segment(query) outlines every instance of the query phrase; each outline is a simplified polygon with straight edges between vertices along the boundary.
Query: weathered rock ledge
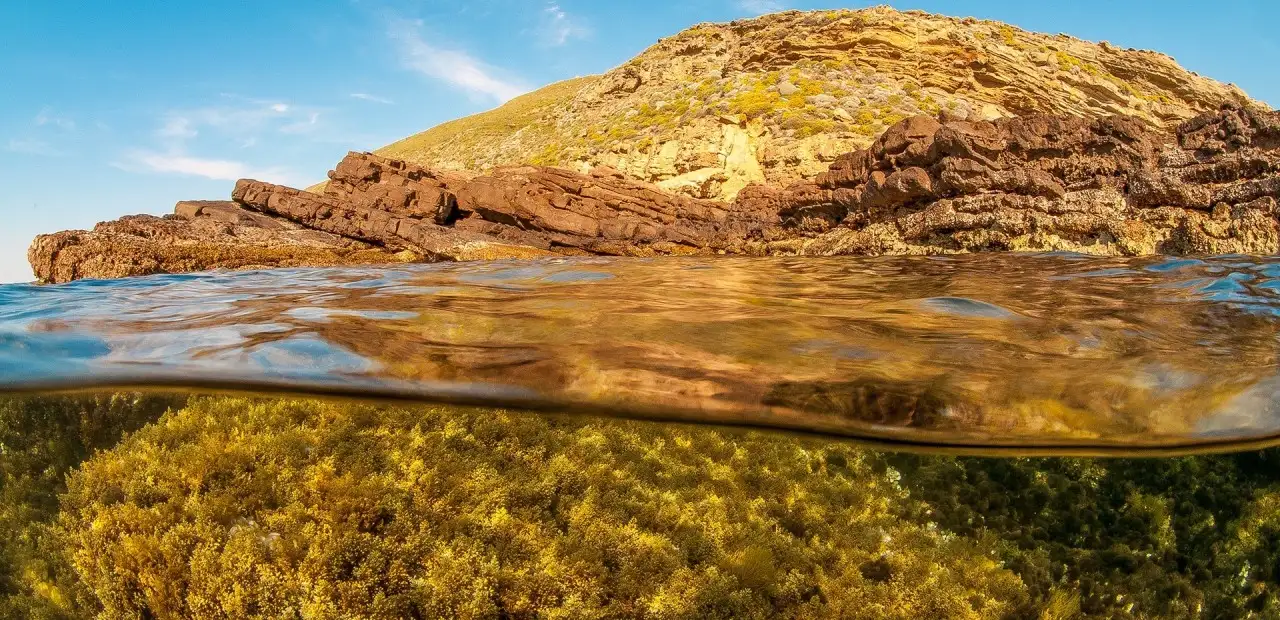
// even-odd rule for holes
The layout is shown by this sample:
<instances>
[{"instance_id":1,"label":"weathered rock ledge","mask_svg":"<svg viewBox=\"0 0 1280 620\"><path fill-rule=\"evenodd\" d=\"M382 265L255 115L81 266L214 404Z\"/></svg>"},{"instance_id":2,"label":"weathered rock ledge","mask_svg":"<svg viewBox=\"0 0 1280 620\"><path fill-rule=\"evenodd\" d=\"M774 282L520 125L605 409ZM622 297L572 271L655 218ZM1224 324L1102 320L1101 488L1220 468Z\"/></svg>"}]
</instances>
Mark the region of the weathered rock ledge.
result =
<instances>
[{"instance_id":1,"label":"weathered rock ledge","mask_svg":"<svg viewBox=\"0 0 1280 620\"><path fill-rule=\"evenodd\" d=\"M854 254L922 254L1010 250L1062 250L1109 255L1246 253L1273 254L1280 250L1276 207L1280 194L1280 112L1231 106L1187 120L1171 136L1122 115L1092 120L1041 114L986 122L944 122L916 116L890 128L868 148L841 156L813 182L795 185L781 191L759 190L738 201L779 213L781 238L765 245L765 252L825 255Z\"/></svg>"},{"instance_id":2,"label":"weathered rock ledge","mask_svg":"<svg viewBox=\"0 0 1280 620\"><path fill-rule=\"evenodd\" d=\"M749 186L731 204L673 194L602 167L585 174L547 167L502 168L480 176L432 170L366 153L351 153L332 171L323 195L248 179L237 182L230 202L180 202L169 217L130 216L85 230L38 236L27 254L39 280L49 282L200 270L538 257L559 255L806 254L927 254L1003 250L1065 250L1104 254L1277 253L1280 247L1275 205L1280 196L1280 112L1229 106L1184 122L1172 135L1123 115L1093 120L1047 115L984 121L959 121L917 116L894 125L868 148L843 155L813 181L780 188Z\"/></svg>"}]
</instances>

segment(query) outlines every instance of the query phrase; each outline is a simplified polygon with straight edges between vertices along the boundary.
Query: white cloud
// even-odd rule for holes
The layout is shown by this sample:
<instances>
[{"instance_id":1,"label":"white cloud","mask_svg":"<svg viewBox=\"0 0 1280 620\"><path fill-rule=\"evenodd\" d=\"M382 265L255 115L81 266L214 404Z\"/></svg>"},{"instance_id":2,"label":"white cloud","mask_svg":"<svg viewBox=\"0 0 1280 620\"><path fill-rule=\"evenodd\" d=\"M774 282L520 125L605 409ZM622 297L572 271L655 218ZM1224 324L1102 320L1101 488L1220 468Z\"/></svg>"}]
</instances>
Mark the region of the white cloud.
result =
<instances>
[{"instance_id":1,"label":"white cloud","mask_svg":"<svg viewBox=\"0 0 1280 620\"><path fill-rule=\"evenodd\" d=\"M127 170L203 177L208 179L234 181L243 178L253 178L270 182L285 184L293 181L293 175L287 171L279 168L256 169L243 162L231 160L195 157L173 152L165 153L143 150L129 152L123 161L115 163L116 167Z\"/></svg>"},{"instance_id":2,"label":"white cloud","mask_svg":"<svg viewBox=\"0 0 1280 620\"><path fill-rule=\"evenodd\" d=\"M320 112L311 112L305 120L301 120L283 126L278 130L282 133L294 134L307 133L314 130L317 126L320 116Z\"/></svg>"},{"instance_id":3,"label":"white cloud","mask_svg":"<svg viewBox=\"0 0 1280 620\"><path fill-rule=\"evenodd\" d=\"M353 98L376 103L387 104L393 104L394 102L388 99L365 93L351 93L349 96Z\"/></svg>"},{"instance_id":4,"label":"white cloud","mask_svg":"<svg viewBox=\"0 0 1280 620\"><path fill-rule=\"evenodd\" d=\"M15 139L8 140L6 150L17 153L51 157L58 157L65 154L44 141L31 139Z\"/></svg>"},{"instance_id":5,"label":"white cloud","mask_svg":"<svg viewBox=\"0 0 1280 620\"><path fill-rule=\"evenodd\" d=\"M449 83L473 95L486 97L504 102L528 91L527 87L516 82L505 80L494 75L494 69L463 52L436 47L423 41L419 33L421 21L406 22L400 21L392 24L389 35L399 47L402 61L406 66L429 77Z\"/></svg>"},{"instance_id":6,"label":"white cloud","mask_svg":"<svg viewBox=\"0 0 1280 620\"><path fill-rule=\"evenodd\" d=\"M122 152L111 165L130 172L181 175L225 181L252 178L288 185L303 184L308 180L284 167L265 167L247 162L261 159L261 155L252 157L245 154L254 146L272 153L277 143L288 146L336 141L325 134L328 124L324 122L323 109L304 105L224 94L221 101L205 107L169 110L157 117L151 143Z\"/></svg>"},{"instance_id":7,"label":"white cloud","mask_svg":"<svg viewBox=\"0 0 1280 620\"><path fill-rule=\"evenodd\" d=\"M737 0L737 4L740 9L756 15L762 15L776 12L784 10L788 8L788 4L780 0Z\"/></svg>"},{"instance_id":8,"label":"white cloud","mask_svg":"<svg viewBox=\"0 0 1280 620\"><path fill-rule=\"evenodd\" d=\"M220 180L235 180L249 176L249 167L243 163L236 161L212 159L144 152L135 153L135 161L153 172L182 174Z\"/></svg>"},{"instance_id":9,"label":"white cloud","mask_svg":"<svg viewBox=\"0 0 1280 620\"><path fill-rule=\"evenodd\" d=\"M180 140L193 138L197 136L198 132L192 125L192 120L184 116L176 115L169 115L163 122L160 128L156 131L156 135L162 138Z\"/></svg>"},{"instance_id":10,"label":"white cloud","mask_svg":"<svg viewBox=\"0 0 1280 620\"><path fill-rule=\"evenodd\" d=\"M196 139L221 139L231 141L243 148L251 147L258 143L263 135L271 132L288 133L306 133L316 129L321 117L317 109L280 102L252 99L223 94L225 98L233 100L232 104L211 106L202 108L169 111L160 118L155 134L169 151L182 152L187 144Z\"/></svg>"},{"instance_id":11,"label":"white cloud","mask_svg":"<svg viewBox=\"0 0 1280 620\"><path fill-rule=\"evenodd\" d=\"M76 127L75 121L69 118L55 115L51 107L45 105L38 113L34 120L36 126L55 126L66 131L73 131Z\"/></svg>"},{"instance_id":12,"label":"white cloud","mask_svg":"<svg viewBox=\"0 0 1280 620\"><path fill-rule=\"evenodd\" d=\"M542 11L542 21L539 31L543 42L551 46L563 46L571 39L581 39L590 35L590 29L578 23L576 19L570 17L558 4L551 3Z\"/></svg>"}]
</instances>

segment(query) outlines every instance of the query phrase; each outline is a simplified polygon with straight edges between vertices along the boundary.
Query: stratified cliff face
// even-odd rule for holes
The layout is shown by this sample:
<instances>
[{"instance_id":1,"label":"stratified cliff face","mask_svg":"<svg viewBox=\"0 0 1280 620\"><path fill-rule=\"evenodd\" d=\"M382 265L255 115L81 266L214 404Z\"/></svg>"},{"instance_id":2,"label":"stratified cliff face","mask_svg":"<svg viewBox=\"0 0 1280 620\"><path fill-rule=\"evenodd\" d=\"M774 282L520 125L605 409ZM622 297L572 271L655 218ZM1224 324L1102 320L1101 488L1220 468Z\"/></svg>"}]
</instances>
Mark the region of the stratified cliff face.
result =
<instances>
[{"instance_id":1,"label":"stratified cliff face","mask_svg":"<svg viewBox=\"0 0 1280 620\"><path fill-rule=\"evenodd\" d=\"M1277 205L1280 194L1280 112L1231 107L1184 122L1173 135L1153 130L1136 118L1119 116L1096 119L1042 115L985 121L939 121L918 116L893 126L870 147L841 156L815 182L798 184L781 191L754 187L737 200L757 210L770 209L780 216L778 240L764 245L763 251L772 254L923 254L1010 250L1061 250L1110 255L1175 254L1273 254L1280 251Z\"/></svg>"},{"instance_id":2,"label":"stratified cliff face","mask_svg":"<svg viewBox=\"0 0 1280 620\"><path fill-rule=\"evenodd\" d=\"M467 260L568 255L650 256L695 254L822 255L932 254L1006 250L1064 250L1112 255L1280 252L1277 201L1280 197L1280 113L1235 105L1190 119L1170 134L1133 117L1084 118L1044 114L987 121L938 120L923 115L899 121L868 147L839 156L823 175L785 187L750 185L731 202L697 199L632 180L603 166L588 173L538 166L500 168L479 176L429 169L367 153L351 153L332 171L323 195L247 179L237 182L231 203L179 203L172 217L129 216L94 229L38 236L28 255L39 279L46 281L258 266L357 264L422 260Z\"/></svg>"},{"instance_id":3,"label":"stratified cliff face","mask_svg":"<svg viewBox=\"0 0 1280 620\"><path fill-rule=\"evenodd\" d=\"M1001 23L877 7L858 11L788 12L725 24L702 24L665 39L627 63L603 75L562 82L517 99L493 111L449 123L380 149L380 154L437 169L482 170L501 165L532 163L562 166L584 172L601 164L669 190L703 198L731 199L751 182L783 185L816 177L840 154L866 147L891 124L920 114L966 120L984 120L1041 113L1093 118L1109 115L1127 115L1152 128L1170 130L1183 120L1228 103L1250 104L1241 90L1185 71L1166 55L1023 31Z\"/></svg>"}]
</instances>

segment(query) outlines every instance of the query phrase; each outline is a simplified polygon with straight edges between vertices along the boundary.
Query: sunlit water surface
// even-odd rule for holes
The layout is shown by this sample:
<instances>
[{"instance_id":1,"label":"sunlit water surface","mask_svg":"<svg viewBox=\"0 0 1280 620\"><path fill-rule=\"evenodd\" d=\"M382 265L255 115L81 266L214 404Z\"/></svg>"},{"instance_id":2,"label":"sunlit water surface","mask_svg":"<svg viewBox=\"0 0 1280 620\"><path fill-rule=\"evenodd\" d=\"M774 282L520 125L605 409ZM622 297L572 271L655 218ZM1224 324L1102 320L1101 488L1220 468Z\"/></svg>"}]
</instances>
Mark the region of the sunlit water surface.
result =
<instances>
[{"instance_id":1,"label":"sunlit water surface","mask_svg":"<svg viewBox=\"0 0 1280 620\"><path fill-rule=\"evenodd\" d=\"M0 286L0 390L31 391L72 388L187 388L408 400L769 428L837 436L893 447L985 453L1151 454L1258 447L1280 438L1275 342L1280 322L1280 260L1247 257L1185 258L1099 258L1074 255L993 254L940 257L571 259L368 268L304 269L171 275L48 286Z\"/></svg>"}]
</instances>

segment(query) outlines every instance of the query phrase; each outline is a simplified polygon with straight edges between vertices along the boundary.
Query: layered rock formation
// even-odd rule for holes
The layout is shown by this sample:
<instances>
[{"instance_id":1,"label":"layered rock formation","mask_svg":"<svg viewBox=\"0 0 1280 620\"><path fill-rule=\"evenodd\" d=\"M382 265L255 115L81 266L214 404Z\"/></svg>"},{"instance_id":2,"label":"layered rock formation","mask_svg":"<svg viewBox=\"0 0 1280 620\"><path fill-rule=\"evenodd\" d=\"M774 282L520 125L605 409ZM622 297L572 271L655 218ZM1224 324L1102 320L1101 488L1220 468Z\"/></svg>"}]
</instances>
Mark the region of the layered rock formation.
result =
<instances>
[{"instance_id":1,"label":"layered rock formation","mask_svg":"<svg viewBox=\"0 0 1280 620\"><path fill-rule=\"evenodd\" d=\"M785 239L766 245L765 252L812 254L928 254L963 251L1018 250L1066 250L1099 254L1273 254L1280 250L1275 204L1280 195L1280 113L1234 106L1184 122L1173 135L1156 131L1133 117L1081 118L1039 115L993 121L940 121L919 116L895 125L868 148L844 155L814 182L742 197L756 209L776 209Z\"/></svg>"},{"instance_id":2,"label":"layered rock formation","mask_svg":"<svg viewBox=\"0 0 1280 620\"><path fill-rule=\"evenodd\" d=\"M841 155L817 180L778 188L753 184L731 202L694 199L624 178L616 171L600 167L587 174L540 166L503 168L478 176L432 170L367 153L351 153L333 170L323 195L246 179L236 183L232 202L182 202L168 217L132 216L85 231L71 231L38 237L28 255L39 279L49 282L219 268L380 263L422 260L466 260L566 255L755 254L759 255L926 254L1004 250L1065 250L1110 255L1280 253L1277 201L1280 197L1280 113L1238 105L1187 120L1173 133L1157 130L1138 119L1120 116L1098 119L1045 115L981 121L912 117L895 124L868 148Z\"/></svg>"},{"instance_id":3,"label":"layered rock formation","mask_svg":"<svg viewBox=\"0 0 1280 620\"><path fill-rule=\"evenodd\" d=\"M584 254L629 255L678 254L720 250L739 251L742 240L774 219L772 212L743 211L738 204L695 199L668 193L648 184L627 180L615 171L600 167L587 174L540 166L500 168L487 175L474 176L434 171L367 153L351 153L334 169L322 195L250 180L238 182L232 198L244 207L291 220L316 229L388 247L413 249L433 258L448 260L505 256L527 257L542 254Z\"/></svg>"},{"instance_id":4,"label":"layered rock formation","mask_svg":"<svg viewBox=\"0 0 1280 620\"><path fill-rule=\"evenodd\" d=\"M437 169L485 170L502 165L534 163L564 166L584 173L601 164L674 192L729 201L751 182L779 186L816 177L840 154L866 147L887 128L903 118L945 112L967 120L988 120L1019 115L1052 114L1092 118L1113 115L1131 116L1154 129L1170 130L1183 120L1228 103L1249 104L1241 90L1186 71L1164 54L1029 32L995 22L876 7L872 9L782 13L724 24L701 24L664 40L607 74L562 82L516 99L493 111L448 123L378 150L380 154Z\"/></svg>"},{"instance_id":5,"label":"layered rock formation","mask_svg":"<svg viewBox=\"0 0 1280 620\"><path fill-rule=\"evenodd\" d=\"M177 203L174 214L163 217L136 215L98 224L92 231L67 231L38 236L28 250L28 259L38 280L45 282L65 282L82 278L113 278L160 273L178 273L218 268L235 269L392 263L422 260L422 255L409 251L402 252L309 228L288 220L248 211L232 201L185 201Z\"/></svg>"},{"instance_id":6,"label":"layered rock formation","mask_svg":"<svg viewBox=\"0 0 1280 620\"><path fill-rule=\"evenodd\" d=\"M504 168L482 176L433 171L366 153L351 153L333 170L323 195L249 179L239 181L232 192L233 202L179 202L173 215L162 218L140 215L100 224L91 231L68 231L37 237L27 255L39 280L49 282L216 269L541 257L560 255L640 255L744 252L744 242L777 218L772 212L749 211L752 206L693 199L623 178L618 172L601 168L587 174L539 166Z\"/></svg>"}]
</instances>

